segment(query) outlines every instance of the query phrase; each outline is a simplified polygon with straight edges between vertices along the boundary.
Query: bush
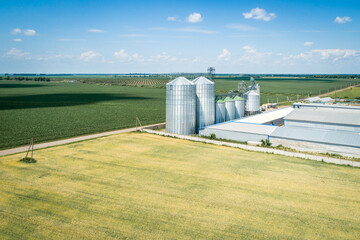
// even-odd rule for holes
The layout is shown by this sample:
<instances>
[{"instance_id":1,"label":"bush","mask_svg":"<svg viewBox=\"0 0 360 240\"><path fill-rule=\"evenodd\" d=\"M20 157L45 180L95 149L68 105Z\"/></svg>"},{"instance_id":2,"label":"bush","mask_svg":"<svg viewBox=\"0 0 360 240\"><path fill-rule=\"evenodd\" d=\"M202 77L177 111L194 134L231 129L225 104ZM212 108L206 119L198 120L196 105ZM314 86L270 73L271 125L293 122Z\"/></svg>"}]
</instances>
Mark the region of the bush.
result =
<instances>
[{"instance_id":1,"label":"bush","mask_svg":"<svg viewBox=\"0 0 360 240\"><path fill-rule=\"evenodd\" d=\"M210 134L210 139L216 139L216 135L213 133Z\"/></svg>"},{"instance_id":2,"label":"bush","mask_svg":"<svg viewBox=\"0 0 360 240\"><path fill-rule=\"evenodd\" d=\"M265 147L269 147L273 144L267 139L264 139L266 140L262 139L261 142L261 146Z\"/></svg>"}]
</instances>

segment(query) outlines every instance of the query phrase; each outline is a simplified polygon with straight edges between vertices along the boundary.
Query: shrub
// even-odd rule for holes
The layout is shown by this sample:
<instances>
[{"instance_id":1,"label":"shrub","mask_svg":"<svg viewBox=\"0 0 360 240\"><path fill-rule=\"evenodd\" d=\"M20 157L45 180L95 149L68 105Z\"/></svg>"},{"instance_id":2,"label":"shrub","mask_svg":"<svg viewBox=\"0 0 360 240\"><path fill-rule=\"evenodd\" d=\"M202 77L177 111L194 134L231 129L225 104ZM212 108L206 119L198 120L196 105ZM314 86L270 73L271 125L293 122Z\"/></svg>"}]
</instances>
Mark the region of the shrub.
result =
<instances>
[{"instance_id":1,"label":"shrub","mask_svg":"<svg viewBox=\"0 0 360 240\"><path fill-rule=\"evenodd\" d=\"M273 144L267 139L262 139L261 142L261 146L265 147L269 147Z\"/></svg>"},{"instance_id":2,"label":"shrub","mask_svg":"<svg viewBox=\"0 0 360 240\"><path fill-rule=\"evenodd\" d=\"M216 139L216 134L212 133L210 135L210 139Z\"/></svg>"}]
</instances>

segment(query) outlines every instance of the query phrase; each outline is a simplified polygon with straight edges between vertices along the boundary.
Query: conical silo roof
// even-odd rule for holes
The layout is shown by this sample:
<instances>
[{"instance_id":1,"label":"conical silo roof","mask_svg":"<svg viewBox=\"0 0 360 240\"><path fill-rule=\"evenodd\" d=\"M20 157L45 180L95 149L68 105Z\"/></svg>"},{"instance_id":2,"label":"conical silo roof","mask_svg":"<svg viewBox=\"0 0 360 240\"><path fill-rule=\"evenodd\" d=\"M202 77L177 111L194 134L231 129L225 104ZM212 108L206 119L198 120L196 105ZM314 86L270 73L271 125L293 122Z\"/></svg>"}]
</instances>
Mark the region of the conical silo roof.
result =
<instances>
[{"instance_id":1,"label":"conical silo roof","mask_svg":"<svg viewBox=\"0 0 360 240\"><path fill-rule=\"evenodd\" d=\"M228 98L227 96L224 100L225 102L230 101L234 101L234 99L228 96Z\"/></svg>"},{"instance_id":2,"label":"conical silo roof","mask_svg":"<svg viewBox=\"0 0 360 240\"><path fill-rule=\"evenodd\" d=\"M184 77L177 77L177 78L166 84L169 85L193 85L193 83Z\"/></svg>"},{"instance_id":3,"label":"conical silo roof","mask_svg":"<svg viewBox=\"0 0 360 240\"><path fill-rule=\"evenodd\" d=\"M243 100L244 100L244 98L239 96L236 96L232 99L236 101Z\"/></svg>"},{"instance_id":4,"label":"conical silo roof","mask_svg":"<svg viewBox=\"0 0 360 240\"><path fill-rule=\"evenodd\" d=\"M194 80L193 81L194 84L212 84L213 86L214 82L211 81L205 77L201 76L199 77Z\"/></svg>"}]
</instances>

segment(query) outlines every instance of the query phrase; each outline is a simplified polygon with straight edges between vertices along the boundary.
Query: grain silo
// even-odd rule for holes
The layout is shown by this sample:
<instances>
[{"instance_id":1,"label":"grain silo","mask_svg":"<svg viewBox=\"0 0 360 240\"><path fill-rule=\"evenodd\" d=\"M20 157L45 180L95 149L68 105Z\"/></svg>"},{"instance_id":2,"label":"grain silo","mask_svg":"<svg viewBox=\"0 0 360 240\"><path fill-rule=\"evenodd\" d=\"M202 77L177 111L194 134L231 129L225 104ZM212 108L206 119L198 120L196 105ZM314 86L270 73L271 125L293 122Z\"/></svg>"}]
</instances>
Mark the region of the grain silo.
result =
<instances>
[{"instance_id":1,"label":"grain silo","mask_svg":"<svg viewBox=\"0 0 360 240\"><path fill-rule=\"evenodd\" d=\"M224 100L219 99L219 100L216 101L216 105L214 106L216 106L215 117L215 123L220 123L225 122L225 104Z\"/></svg>"},{"instance_id":2,"label":"grain silo","mask_svg":"<svg viewBox=\"0 0 360 240\"><path fill-rule=\"evenodd\" d=\"M234 99L233 99L230 97L226 97L224 101L225 101L225 121L227 121L234 120L235 118L235 103Z\"/></svg>"},{"instance_id":3,"label":"grain silo","mask_svg":"<svg viewBox=\"0 0 360 240\"><path fill-rule=\"evenodd\" d=\"M214 124L215 120L215 86L214 82L213 82L208 79L204 77L197 77L193 82L196 86L196 130L202 129L207 126Z\"/></svg>"},{"instance_id":4,"label":"grain silo","mask_svg":"<svg viewBox=\"0 0 360 240\"><path fill-rule=\"evenodd\" d=\"M245 116L245 100L244 98L239 96L235 96L234 101L235 99L235 118L237 119L241 118Z\"/></svg>"},{"instance_id":5,"label":"grain silo","mask_svg":"<svg viewBox=\"0 0 360 240\"><path fill-rule=\"evenodd\" d=\"M166 84L166 132L171 133L186 135L195 134L196 107L195 92L195 84L183 77L179 77L174 80Z\"/></svg>"},{"instance_id":6,"label":"grain silo","mask_svg":"<svg viewBox=\"0 0 360 240\"><path fill-rule=\"evenodd\" d=\"M255 91L257 90L251 90L247 92L245 96L246 96L246 102L245 107L246 115L253 115L258 113L260 109L260 95Z\"/></svg>"}]
</instances>

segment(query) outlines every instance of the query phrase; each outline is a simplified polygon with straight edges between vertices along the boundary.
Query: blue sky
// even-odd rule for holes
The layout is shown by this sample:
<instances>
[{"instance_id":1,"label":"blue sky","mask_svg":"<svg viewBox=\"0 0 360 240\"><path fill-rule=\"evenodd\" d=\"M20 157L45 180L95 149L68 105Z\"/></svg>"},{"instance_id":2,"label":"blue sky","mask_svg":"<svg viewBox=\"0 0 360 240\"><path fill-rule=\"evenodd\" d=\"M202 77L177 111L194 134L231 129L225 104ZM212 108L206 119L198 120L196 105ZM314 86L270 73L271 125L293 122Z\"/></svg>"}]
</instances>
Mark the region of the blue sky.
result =
<instances>
[{"instance_id":1,"label":"blue sky","mask_svg":"<svg viewBox=\"0 0 360 240\"><path fill-rule=\"evenodd\" d=\"M118 73L141 72L158 73L181 72L205 72L208 66L215 66L217 73L330 73L360 73L360 1L315 1L282 1L278 0L264 1L117 1L104 0L100 1L61 0L8 1L0 0L0 73Z\"/></svg>"}]
</instances>

